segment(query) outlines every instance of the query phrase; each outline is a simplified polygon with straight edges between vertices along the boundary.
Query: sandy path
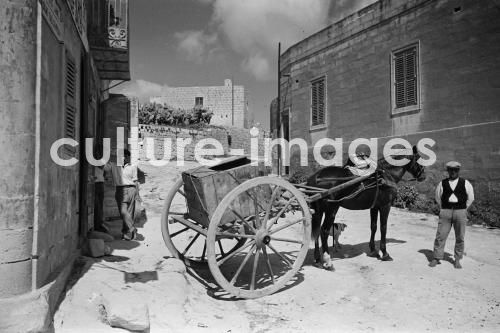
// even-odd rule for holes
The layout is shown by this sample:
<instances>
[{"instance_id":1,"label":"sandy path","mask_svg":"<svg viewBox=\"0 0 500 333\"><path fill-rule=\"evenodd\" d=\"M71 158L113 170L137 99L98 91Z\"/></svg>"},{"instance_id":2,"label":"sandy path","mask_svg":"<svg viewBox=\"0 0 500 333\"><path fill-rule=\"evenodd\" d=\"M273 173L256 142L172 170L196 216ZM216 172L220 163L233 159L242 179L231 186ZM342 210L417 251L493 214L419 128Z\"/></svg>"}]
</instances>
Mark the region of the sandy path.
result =
<instances>
[{"instance_id":1,"label":"sandy path","mask_svg":"<svg viewBox=\"0 0 500 333\"><path fill-rule=\"evenodd\" d=\"M359 212L340 210L337 221L349 225L341 237L342 249L334 254L336 272L329 272L313 266L312 250L292 287L270 296L255 300L226 301L213 296L212 289L215 285L207 272L199 271L187 275L187 298L183 304L172 305L176 298L183 302L181 295L176 296L175 278L170 279L168 272L161 273L159 281L146 281L142 283L128 283L117 275L114 289L127 288L149 300L152 326L150 332L177 331L202 332L244 332L393 331L418 331L453 330L466 332L475 331L497 331L500 327L500 285L497 280L500 275L500 231L474 227L467 228L466 237L466 256L463 261L464 270L455 270L451 263L445 261L434 269L427 267L427 257L430 253L438 217L425 214L419 214L393 209L389 218L388 239L388 251L396 261L384 262L366 256L370 232L368 211ZM114 255L128 258L119 263L107 262L106 266L119 267L124 271L151 271L169 254L161 238L160 216L163 199L182 168L173 164L162 168L143 167L147 174L147 183L142 186L141 193L148 209L148 221L140 232L145 237L137 246L115 250ZM104 286L97 281L113 278L107 272L116 270L99 268L102 263L97 263L80 279L69 293L56 316L56 331L74 331L88 327L93 317L91 305L83 306L82 302ZM446 249L449 254L453 252L454 238L451 233ZM94 328L106 331L111 330L94 319Z\"/></svg>"}]
</instances>

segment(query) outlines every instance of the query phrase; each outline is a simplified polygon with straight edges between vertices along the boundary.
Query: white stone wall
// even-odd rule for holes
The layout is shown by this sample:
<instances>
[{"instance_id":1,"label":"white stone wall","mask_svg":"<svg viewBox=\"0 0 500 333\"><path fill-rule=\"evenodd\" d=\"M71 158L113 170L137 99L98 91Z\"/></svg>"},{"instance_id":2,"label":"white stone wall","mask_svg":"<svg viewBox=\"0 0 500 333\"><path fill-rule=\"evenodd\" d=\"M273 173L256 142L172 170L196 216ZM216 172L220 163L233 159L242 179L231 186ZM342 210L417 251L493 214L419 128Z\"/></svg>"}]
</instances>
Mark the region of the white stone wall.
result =
<instances>
[{"instance_id":1,"label":"white stone wall","mask_svg":"<svg viewBox=\"0 0 500 333\"><path fill-rule=\"evenodd\" d=\"M210 124L224 126L231 126L243 128L248 128L248 108L246 92L244 87L238 85L232 86L231 80L226 80L224 86L188 87L174 87L163 89L162 96L152 97L149 101L153 103L166 104L175 108L190 109L195 106L195 97L203 97L203 106L215 113ZM233 121L233 111L234 113L234 124Z\"/></svg>"}]
</instances>

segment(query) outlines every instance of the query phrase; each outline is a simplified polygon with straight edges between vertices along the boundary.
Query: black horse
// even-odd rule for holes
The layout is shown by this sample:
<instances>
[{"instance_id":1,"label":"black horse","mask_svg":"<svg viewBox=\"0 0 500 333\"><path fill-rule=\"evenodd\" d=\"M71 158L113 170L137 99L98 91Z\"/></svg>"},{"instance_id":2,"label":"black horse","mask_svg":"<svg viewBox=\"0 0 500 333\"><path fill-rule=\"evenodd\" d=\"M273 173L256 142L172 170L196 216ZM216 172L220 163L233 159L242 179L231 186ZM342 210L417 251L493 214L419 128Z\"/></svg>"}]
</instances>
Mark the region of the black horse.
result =
<instances>
[{"instance_id":1,"label":"black horse","mask_svg":"<svg viewBox=\"0 0 500 333\"><path fill-rule=\"evenodd\" d=\"M377 217L380 212L380 226L381 232L380 249L382 253L382 260L387 261L393 260L386 250L387 221L390 210L397 193L395 185L401 180L404 174L408 172L419 181L423 181L425 177L424 167L417 162L420 156L415 146L413 152L391 157L395 160L409 159L409 162L402 166L391 165L384 157L378 161L376 171L361 183L348 187L324 199L315 202L310 206L315 210L312 219L313 237L315 241L315 262L321 262L318 239L321 234L323 267L330 270L333 268L328 248L328 239L329 231L333 225L337 211L341 207L351 210L361 210L370 209L371 225L370 251L369 256L379 258L379 253L375 248L375 236L377 229ZM328 189L343 183L356 177L348 168L331 166L321 169L308 178L307 185L314 187ZM320 223L325 215L323 224Z\"/></svg>"}]
</instances>

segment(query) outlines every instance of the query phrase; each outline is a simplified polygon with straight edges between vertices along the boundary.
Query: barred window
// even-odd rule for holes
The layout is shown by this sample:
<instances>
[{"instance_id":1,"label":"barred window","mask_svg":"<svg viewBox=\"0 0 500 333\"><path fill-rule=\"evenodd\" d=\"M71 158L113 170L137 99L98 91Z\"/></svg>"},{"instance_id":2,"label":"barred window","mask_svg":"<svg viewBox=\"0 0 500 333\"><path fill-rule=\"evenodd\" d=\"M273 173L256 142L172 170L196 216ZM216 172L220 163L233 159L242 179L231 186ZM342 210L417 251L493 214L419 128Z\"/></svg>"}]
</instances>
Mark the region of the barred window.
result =
<instances>
[{"instance_id":1,"label":"barred window","mask_svg":"<svg viewBox=\"0 0 500 333\"><path fill-rule=\"evenodd\" d=\"M392 103L393 113L403 112L418 109L419 103L419 82L418 53L418 45L413 45L413 46L394 52L392 58L392 81L393 85L392 90Z\"/></svg>"},{"instance_id":2,"label":"barred window","mask_svg":"<svg viewBox=\"0 0 500 333\"><path fill-rule=\"evenodd\" d=\"M326 80L324 76L311 82L311 126L313 127L323 125L325 124L326 98Z\"/></svg>"}]
</instances>

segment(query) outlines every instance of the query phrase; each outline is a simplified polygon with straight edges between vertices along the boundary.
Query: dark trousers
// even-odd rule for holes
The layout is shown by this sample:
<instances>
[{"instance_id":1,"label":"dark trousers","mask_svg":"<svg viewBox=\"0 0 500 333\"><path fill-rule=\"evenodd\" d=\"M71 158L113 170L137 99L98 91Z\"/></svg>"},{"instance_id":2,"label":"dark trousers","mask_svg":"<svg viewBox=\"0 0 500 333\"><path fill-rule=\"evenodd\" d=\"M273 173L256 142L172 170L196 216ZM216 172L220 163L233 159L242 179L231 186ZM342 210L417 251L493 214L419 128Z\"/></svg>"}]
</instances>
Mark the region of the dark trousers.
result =
<instances>
[{"instance_id":1,"label":"dark trousers","mask_svg":"<svg viewBox=\"0 0 500 333\"><path fill-rule=\"evenodd\" d=\"M434 244L434 258L440 260L444 258L444 250L447 238L452 227L454 228L455 236L456 240L455 244L454 255L456 260L462 259L464 251L464 239L467 220L467 213L466 209L441 209L439 219L438 227Z\"/></svg>"},{"instance_id":2,"label":"dark trousers","mask_svg":"<svg viewBox=\"0 0 500 333\"><path fill-rule=\"evenodd\" d=\"M135 186L117 186L115 193L115 199L117 203L118 208L123 221L122 231L124 234L135 230L133 217L135 208L136 195L137 191ZM124 204L127 209L123 209Z\"/></svg>"},{"instance_id":3,"label":"dark trousers","mask_svg":"<svg viewBox=\"0 0 500 333\"><path fill-rule=\"evenodd\" d=\"M98 231L105 231L104 223L103 218L103 212L104 190L104 183L102 182L96 182L95 185L95 190L94 213L94 229Z\"/></svg>"}]
</instances>

